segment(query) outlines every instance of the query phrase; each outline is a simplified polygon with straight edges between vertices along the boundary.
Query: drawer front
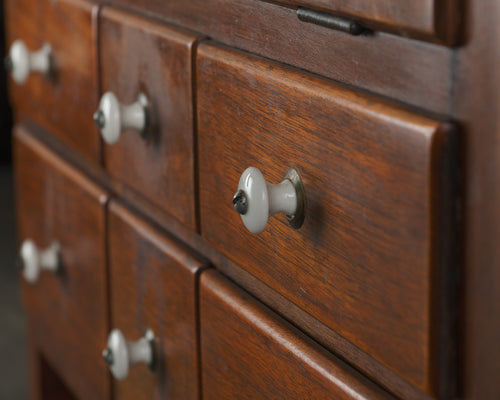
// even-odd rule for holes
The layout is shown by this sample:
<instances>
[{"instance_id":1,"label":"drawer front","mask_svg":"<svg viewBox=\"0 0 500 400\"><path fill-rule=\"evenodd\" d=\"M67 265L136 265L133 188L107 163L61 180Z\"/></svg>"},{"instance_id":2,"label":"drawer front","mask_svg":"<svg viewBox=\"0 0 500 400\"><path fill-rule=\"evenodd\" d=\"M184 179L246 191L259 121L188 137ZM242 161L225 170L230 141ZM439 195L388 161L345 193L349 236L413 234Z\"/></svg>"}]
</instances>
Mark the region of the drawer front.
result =
<instances>
[{"instance_id":1,"label":"drawer front","mask_svg":"<svg viewBox=\"0 0 500 400\"><path fill-rule=\"evenodd\" d=\"M263 306L215 272L211 270L203 273L200 286L200 309L202 384L203 399L209 400L256 399L336 399L340 400L357 399L393 399L389 395L376 387L358 373L330 355Z\"/></svg>"},{"instance_id":2,"label":"drawer front","mask_svg":"<svg viewBox=\"0 0 500 400\"><path fill-rule=\"evenodd\" d=\"M306 7L351 16L364 22L366 26L378 29L386 30L401 34L411 34L418 37L437 40L449 44L454 44L457 39L458 24L460 15L460 4L455 0L408 0L404 1L398 0L356 0L352 1L316 0L290 0L284 2Z\"/></svg>"},{"instance_id":3,"label":"drawer front","mask_svg":"<svg viewBox=\"0 0 500 400\"><path fill-rule=\"evenodd\" d=\"M155 365L153 371L143 364L131 366L127 377L122 381L114 380L115 399L194 399L199 399L197 336L197 292L196 287L199 273L205 265L188 251L170 238L159 232L116 202L112 202L110 207L109 226L109 257L111 280L112 329L119 329L127 340L134 341L142 337L147 329L151 329L155 336Z\"/></svg>"},{"instance_id":4,"label":"drawer front","mask_svg":"<svg viewBox=\"0 0 500 400\"><path fill-rule=\"evenodd\" d=\"M149 105L148 110L149 126L143 135L133 130L125 130L115 144L105 146L105 165L110 174L141 194L191 228L196 228L194 185L194 145L192 97L192 52L196 37L190 34L106 7L102 13L100 23L100 47L102 87L103 92L112 91L123 104L133 104L141 93L146 95Z\"/></svg>"},{"instance_id":5,"label":"drawer front","mask_svg":"<svg viewBox=\"0 0 500 400\"><path fill-rule=\"evenodd\" d=\"M32 72L23 84L17 84L10 78L9 89L17 120L31 118L67 145L80 152L89 159L96 162L100 161L100 139L92 120L92 114L97 106L98 98L96 71L96 23L97 7L89 2L81 0L32 1L26 0L9 0L6 2L8 47L17 39L23 40L29 50L38 50L45 43L51 44L52 52L52 73L48 76L40 73Z\"/></svg>"},{"instance_id":6,"label":"drawer front","mask_svg":"<svg viewBox=\"0 0 500 400\"><path fill-rule=\"evenodd\" d=\"M40 249L45 249L56 240L60 245L61 272L42 271L36 281L31 283L22 278L22 295L34 339L51 366L78 398L99 399L109 398L110 390L109 376L100 354L102 343L108 332L107 276L105 261L105 205L107 201L107 194L72 167L66 163L32 137L24 128L18 127L15 131L14 146L18 232L20 243L30 238Z\"/></svg>"},{"instance_id":7,"label":"drawer front","mask_svg":"<svg viewBox=\"0 0 500 400\"><path fill-rule=\"evenodd\" d=\"M440 246L442 223L446 216L440 205L446 198L445 182L450 178L446 166L449 125L414 114L384 102L260 59L207 44L199 46L197 64L198 131L200 176L200 212L202 236L212 245L259 279L345 338L370 356L419 388L432 394L436 390L439 325L439 276L444 255ZM249 166L259 167L268 183L280 183L288 168L293 167L299 172L304 183L306 200L304 225L298 230L291 229L282 213L270 218L263 233L255 236L247 231L230 202L242 173Z\"/></svg>"}]
</instances>

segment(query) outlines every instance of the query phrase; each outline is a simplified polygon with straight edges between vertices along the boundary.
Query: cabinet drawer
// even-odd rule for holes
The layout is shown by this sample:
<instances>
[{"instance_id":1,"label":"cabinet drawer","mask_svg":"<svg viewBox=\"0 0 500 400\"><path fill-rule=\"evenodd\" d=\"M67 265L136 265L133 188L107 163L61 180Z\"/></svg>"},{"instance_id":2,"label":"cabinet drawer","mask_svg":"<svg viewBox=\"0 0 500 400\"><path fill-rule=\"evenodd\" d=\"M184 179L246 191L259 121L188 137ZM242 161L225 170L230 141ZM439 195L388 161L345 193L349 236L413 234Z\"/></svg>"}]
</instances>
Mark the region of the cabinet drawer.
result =
<instances>
[{"instance_id":1,"label":"cabinet drawer","mask_svg":"<svg viewBox=\"0 0 500 400\"><path fill-rule=\"evenodd\" d=\"M194 400L199 398L197 338L197 288L198 274L205 265L182 246L158 231L116 202L110 204L109 229L109 255L111 286L112 329L119 329L125 338L134 341L142 337L148 328L155 334L154 347L155 360L153 371L143 364L131 366L127 377L123 381L114 380L115 399L190 399Z\"/></svg>"},{"instance_id":2,"label":"cabinet drawer","mask_svg":"<svg viewBox=\"0 0 500 400\"><path fill-rule=\"evenodd\" d=\"M97 106L98 96L96 70L96 24L97 6L82 0L31 1L27 0L7 0L6 5L8 46L18 39L24 41L28 50L38 50L46 43L50 45L52 50L52 72L47 76L41 73L32 72L23 84L17 84L11 78L9 90L18 121L27 117L34 120L69 146L80 152L89 159L96 162L100 161L100 140L92 120L92 114Z\"/></svg>"},{"instance_id":3,"label":"cabinet drawer","mask_svg":"<svg viewBox=\"0 0 500 400\"><path fill-rule=\"evenodd\" d=\"M15 130L14 147L18 232L19 238L24 246L26 239L31 239L39 249L46 249L56 241L59 245L61 270L57 272L42 271L34 282L29 284L23 276L22 295L34 339L51 366L78 398L97 399L109 398L110 390L108 374L100 355L102 343L108 332L107 275L105 261L105 207L108 197L106 193L32 137L24 128L18 126ZM21 262L26 272L26 262Z\"/></svg>"},{"instance_id":4,"label":"cabinet drawer","mask_svg":"<svg viewBox=\"0 0 500 400\"><path fill-rule=\"evenodd\" d=\"M398 0L356 0L352 1L324 0L286 0L286 2L305 7L351 16L362 21L365 26L390 31L401 34L405 34L428 39L432 39L454 45L457 39L458 24L461 13L461 4L455 0L408 0L404 1Z\"/></svg>"},{"instance_id":5,"label":"cabinet drawer","mask_svg":"<svg viewBox=\"0 0 500 400\"><path fill-rule=\"evenodd\" d=\"M189 33L110 8L105 8L102 12L100 22L100 68L103 92L112 91L121 103L128 104L136 102L140 94L144 94L148 101L148 126L143 135L133 130L124 130L115 144L105 146L105 166L111 175L141 194L191 228L196 228L194 186L194 151L192 95L192 52L196 37Z\"/></svg>"},{"instance_id":6,"label":"cabinet drawer","mask_svg":"<svg viewBox=\"0 0 500 400\"><path fill-rule=\"evenodd\" d=\"M451 178L448 166L450 127L446 124L412 113L383 101L254 57L208 44L199 46L197 62L198 136L199 144L201 233L208 242L277 292L335 331L377 361L422 390L432 394L437 391L440 323L440 275L447 256L442 245L447 219L447 183ZM306 200L304 225L298 230L291 229L282 214L269 219L265 232L255 236L247 231L230 203L241 175L249 165L259 168L268 182L279 184L288 168L294 167L302 177ZM358 359L360 369L364 361Z\"/></svg>"},{"instance_id":7,"label":"cabinet drawer","mask_svg":"<svg viewBox=\"0 0 500 400\"><path fill-rule=\"evenodd\" d=\"M212 270L203 272L200 287L200 315L203 398L207 400L234 399L329 399L334 398L339 400L358 399L393 399L352 369L333 357L249 296Z\"/></svg>"}]
</instances>

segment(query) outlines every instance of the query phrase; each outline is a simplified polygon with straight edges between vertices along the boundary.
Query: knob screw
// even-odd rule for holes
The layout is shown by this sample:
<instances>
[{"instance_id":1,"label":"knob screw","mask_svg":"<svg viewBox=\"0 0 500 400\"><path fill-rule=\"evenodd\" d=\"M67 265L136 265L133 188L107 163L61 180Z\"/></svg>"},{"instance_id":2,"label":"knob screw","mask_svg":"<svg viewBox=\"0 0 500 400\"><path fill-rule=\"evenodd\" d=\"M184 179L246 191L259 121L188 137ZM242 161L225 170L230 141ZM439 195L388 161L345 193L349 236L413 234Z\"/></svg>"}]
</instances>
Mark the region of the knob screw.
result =
<instances>
[{"instance_id":1,"label":"knob screw","mask_svg":"<svg viewBox=\"0 0 500 400\"><path fill-rule=\"evenodd\" d=\"M93 118L95 124L99 129L103 129L105 125L105 116L103 112L104 111L99 110L94 113Z\"/></svg>"},{"instance_id":2,"label":"knob screw","mask_svg":"<svg viewBox=\"0 0 500 400\"><path fill-rule=\"evenodd\" d=\"M114 362L114 358L111 349L107 348L102 352L102 356L105 362L110 366L112 366Z\"/></svg>"},{"instance_id":3,"label":"knob screw","mask_svg":"<svg viewBox=\"0 0 500 400\"><path fill-rule=\"evenodd\" d=\"M235 209L239 214L244 215L247 213L248 209L248 200L246 194L243 190L239 189L237 192L234 196L232 201Z\"/></svg>"},{"instance_id":4,"label":"knob screw","mask_svg":"<svg viewBox=\"0 0 500 400\"><path fill-rule=\"evenodd\" d=\"M11 73L13 69L13 65L12 58L10 56L6 56L4 59L4 66L5 70L9 73Z\"/></svg>"}]
</instances>

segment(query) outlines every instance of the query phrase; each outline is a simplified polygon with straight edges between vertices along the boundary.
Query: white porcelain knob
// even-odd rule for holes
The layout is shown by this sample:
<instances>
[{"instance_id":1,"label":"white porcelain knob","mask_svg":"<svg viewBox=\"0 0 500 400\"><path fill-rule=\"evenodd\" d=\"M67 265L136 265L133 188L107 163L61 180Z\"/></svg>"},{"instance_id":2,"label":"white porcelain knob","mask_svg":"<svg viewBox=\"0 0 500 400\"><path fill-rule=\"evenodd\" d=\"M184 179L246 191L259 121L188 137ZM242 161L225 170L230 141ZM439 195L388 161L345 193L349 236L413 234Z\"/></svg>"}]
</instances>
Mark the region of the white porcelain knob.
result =
<instances>
[{"instance_id":1,"label":"white porcelain knob","mask_svg":"<svg viewBox=\"0 0 500 400\"><path fill-rule=\"evenodd\" d=\"M126 129L132 129L136 130L142 135L146 129L147 123L147 112L148 102L146 96L142 94L139 95L138 99L135 103L128 105L121 104L112 92L107 92L101 98L99 108L94 115L94 121L100 130L102 138L109 144L115 144L119 139L122 131Z\"/></svg>"},{"instance_id":2,"label":"white porcelain knob","mask_svg":"<svg viewBox=\"0 0 500 400\"><path fill-rule=\"evenodd\" d=\"M49 74L51 67L51 46L48 44L44 44L39 50L31 52L26 46L23 41L18 39L12 44L8 55L5 61L6 68L10 73L15 82L19 84L23 84L31 72L39 72L45 74Z\"/></svg>"},{"instance_id":3,"label":"white porcelain knob","mask_svg":"<svg viewBox=\"0 0 500 400\"><path fill-rule=\"evenodd\" d=\"M124 380L128 375L129 369L133 364L140 363L145 363L148 367L153 368L154 364L154 335L151 330L147 330L144 336L136 342L127 341L120 330L114 329L108 336L107 348L102 353L104 359L109 366L114 377L119 380Z\"/></svg>"},{"instance_id":4,"label":"white porcelain knob","mask_svg":"<svg viewBox=\"0 0 500 400\"><path fill-rule=\"evenodd\" d=\"M261 172L256 167L249 167L243 173L239 181L238 190L233 199L233 204L237 212L240 214L244 224L249 231L255 234L263 232L267 224L268 218L272 215L279 212L285 213L291 226L297 229L303 224L305 207L305 196L302 182L299 175L296 170L292 169L288 170L283 181L278 184L270 184L266 182Z\"/></svg>"},{"instance_id":5,"label":"white porcelain knob","mask_svg":"<svg viewBox=\"0 0 500 400\"><path fill-rule=\"evenodd\" d=\"M23 275L28 282L33 283L37 281L41 271L46 270L54 272L58 272L60 265L60 246L56 241L46 249L39 249L32 240L29 239L24 241L21 247L20 255L23 271Z\"/></svg>"}]
</instances>

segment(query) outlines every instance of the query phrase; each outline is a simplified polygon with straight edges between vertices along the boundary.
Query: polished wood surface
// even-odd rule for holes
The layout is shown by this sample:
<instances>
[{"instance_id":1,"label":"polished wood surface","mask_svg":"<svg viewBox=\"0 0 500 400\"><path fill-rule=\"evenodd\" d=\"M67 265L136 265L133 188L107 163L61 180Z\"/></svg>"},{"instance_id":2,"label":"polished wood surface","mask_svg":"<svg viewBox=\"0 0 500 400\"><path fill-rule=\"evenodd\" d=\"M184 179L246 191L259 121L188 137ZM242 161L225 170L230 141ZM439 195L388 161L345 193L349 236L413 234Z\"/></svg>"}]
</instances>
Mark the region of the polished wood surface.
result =
<instances>
[{"instance_id":1,"label":"polished wood surface","mask_svg":"<svg viewBox=\"0 0 500 400\"><path fill-rule=\"evenodd\" d=\"M110 8L106 8L101 12L100 27L100 56L102 92L112 91L123 104L134 103L140 93L146 94L150 103L150 128L143 139L136 131L125 131L115 145L105 145L105 167L110 174L170 213L191 228L196 230L194 136L192 85L192 54L197 38L193 34Z\"/></svg>"},{"instance_id":2,"label":"polished wood surface","mask_svg":"<svg viewBox=\"0 0 500 400\"><path fill-rule=\"evenodd\" d=\"M18 127L15 131L14 156L16 172L16 195L19 244L29 237L41 248L45 248L57 239L61 247L62 273L41 272L38 283L28 284L21 276L23 301L26 309L34 343L49 365L78 398L101 399L110 397L109 375L100 354L109 330L107 296L107 277L105 251L105 236L106 228L105 207L108 197L105 192L38 142L24 128Z\"/></svg>"},{"instance_id":3,"label":"polished wood surface","mask_svg":"<svg viewBox=\"0 0 500 400\"><path fill-rule=\"evenodd\" d=\"M140 14L146 14L201 33L221 43L310 71L352 86L403 102L439 114L448 114L451 100L454 95L454 82L455 53L448 48L379 32L356 36L300 21L294 9L277 4L254 0L171 0L167 2L152 0L110 0L110 3L126 7Z\"/></svg>"},{"instance_id":4,"label":"polished wood surface","mask_svg":"<svg viewBox=\"0 0 500 400\"><path fill-rule=\"evenodd\" d=\"M112 328L121 330L127 340L136 340L143 336L147 328L152 329L156 337L155 343L157 360L154 372L150 371L146 365L132 366L125 381L114 381L115 398L120 400L129 399L165 399L194 400L199 398L197 328L197 285L199 272L205 267L205 263L172 239L151 226L116 202L110 204L109 225L109 263L111 283L111 296Z\"/></svg>"},{"instance_id":5,"label":"polished wood surface","mask_svg":"<svg viewBox=\"0 0 500 400\"><path fill-rule=\"evenodd\" d=\"M320 347L220 275L214 270L203 272L200 285L200 315L203 398L207 400L238 399L252 400L257 399L274 399L301 400L305 399L372 400L393 398L342 362L331 357Z\"/></svg>"},{"instance_id":6,"label":"polished wood surface","mask_svg":"<svg viewBox=\"0 0 500 400\"><path fill-rule=\"evenodd\" d=\"M417 5L424 11L431 2L447 5L434 10L434 21L445 21L438 28L459 28L452 41L461 40L456 48L419 41L436 39L419 33L405 31L384 33L391 23L373 24L374 31L356 37L298 20L294 3L304 5L306 0L189 0L154 1L112 0L106 2L154 20L193 30L234 48L240 49L332 79L355 90L393 101L431 118L453 121L457 128L459 159L450 182L460 177L460 191L452 196L440 196L455 214L460 240L456 242L454 229L435 233L449 243L438 247L443 256L443 267L452 273L430 278L432 293L444 295L431 300L429 293L419 293L432 303L433 320L450 327L442 330L439 346L444 353L456 353L455 340L459 340L459 354L453 366L459 371L457 393L436 395L439 399L496 400L500 397L500 346L496 345L500 332L500 282L498 266L500 255L497 239L499 235L498 144L499 64L498 49L500 3L496 0L462 2L430 0ZM204 241L196 232L164 209L162 202L152 203L148 197L124 183L119 177L111 178L95 163L100 159L97 132L90 121L71 114L90 104L85 98L87 89L94 84L86 82L61 97L71 113L43 109L38 97L42 93L51 99L54 84L31 82L43 79L33 76L28 81L26 89L19 89L11 84L10 91L18 121L30 126L33 120L44 128L37 137L58 150L63 157L73 162L86 174L99 181L130 207L207 257L221 271L324 346L400 399L427 399L431 396L413 386L363 350L295 303L240 266L238 258L228 253L229 259ZM25 33L30 48L37 48L44 41L39 32L73 29L87 32L88 13L83 24L73 11L51 24L46 23L47 8L59 9L75 7L92 11L93 39L97 39L97 9L92 2L64 0L47 1L7 0L6 7L9 37L7 47L17 36L11 32ZM99 42L93 42L94 65L85 68L79 44L70 50L76 55L67 59L66 63L78 62L88 74L97 73L97 58ZM236 181L230 185L230 193L222 199L232 221L248 236L229 204ZM73 387L55 361L45 359L59 379ZM282 216L272 221L272 229L278 229L288 236L289 230ZM264 175L275 183L280 180L286 167L281 170L264 170ZM50 355L52 349L32 344L30 353L43 351ZM456 12L461 15L463 30L457 25L449 24ZM74 43L78 35L68 32L58 39ZM447 294L458 283L460 302ZM454 263L449 263L445 245L456 253ZM70 118L70 129L62 129L59 124L49 123L53 118L65 125ZM97 98L85 113L87 119L97 107ZM86 160L80 158L83 148L93 148ZM19 104L15 92L20 90L28 92ZM63 93L71 82L64 86L55 84L57 95ZM358 247L359 254L372 258L371 251ZM398 4L402 12L412 6L409 1ZM344 243L331 242L330 247L337 251ZM327 4L327 0L309 0L308 4ZM393 342L390 353L398 352L397 342ZM245 166L231 173L237 178ZM81 143L88 140L95 140L96 146ZM41 331L40 343L47 341L46 335ZM74 18L79 21L71 27L66 26ZM34 375L41 372L31 362ZM354 0L344 6L359 4L361 0ZM448 34L436 32L437 37L443 38ZM87 123L84 134L77 133ZM401 306L409 300L403 295ZM360 275L352 273L353 281ZM461 323L454 327L456 317ZM370 285L367 278L361 284Z\"/></svg>"},{"instance_id":7,"label":"polished wood surface","mask_svg":"<svg viewBox=\"0 0 500 400\"><path fill-rule=\"evenodd\" d=\"M50 43L53 53L54 73L49 77L36 73L31 74L23 85L19 85L9 79L9 91L17 122L30 118L34 120L72 148L80 152L94 162L100 162L100 139L93 125L92 116L98 104L96 45L97 23L98 6L83 0L63 0L49 1L9 0L5 2L7 18L7 37L8 47L15 39L22 39L30 50L37 50L45 43Z\"/></svg>"},{"instance_id":8,"label":"polished wood surface","mask_svg":"<svg viewBox=\"0 0 500 400\"><path fill-rule=\"evenodd\" d=\"M441 253L441 225L448 212L441 204L448 194L443 190L443 183L452 178L446 164L450 132L449 124L416 115L403 109L257 58L203 43L198 50L197 76L201 233L208 242L262 281L336 331L373 357L429 394L438 393L440 345L439 276L447 255ZM307 202L305 224L298 232L288 226L283 215L270 218L264 234L249 234L230 203L241 174L249 165L259 168L268 182L279 183L288 167L297 168L304 182Z\"/></svg>"},{"instance_id":9,"label":"polished wood surface","mask_svg":"<svg viewBox=\"0 0 500 400\"><path fill-rule=\"evenodd\" d=\"M283 0L282 2L343 14L363 21L364 25L371 28L391 31L397 34L413 34L413 36L431 40L436 40L450 44L455 44L459 21L462 14L462 4L454 0L427 0L423 1L415 0L363 0L345 1L323 0Z\"/></svg>"},{"instance_id":10,"label":"polished wood surface","mask_svg":"<svg viewBox=\"0 0 500 400\"><path fill-rule=\"evenodd\" d=\"M462 269L460 314L461 326L460 392L464 399L500 399L500 393L500 318L500 247L497 242L500 235L500 187L499 182L500 156L500 25L496 22L500 11L500 2L496 0L469 1L469 22L468 33L470 40L466 46L456 50L455 87L451 111L463 128L462 163L464 193L462 216L463 222L461 264Z\"/></svg>"}]
</instances>

